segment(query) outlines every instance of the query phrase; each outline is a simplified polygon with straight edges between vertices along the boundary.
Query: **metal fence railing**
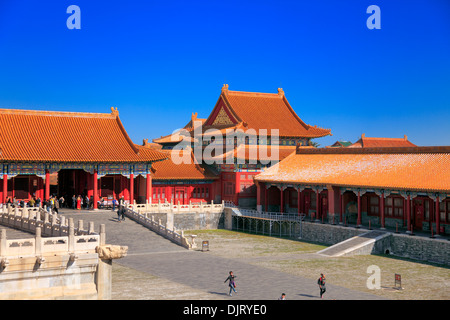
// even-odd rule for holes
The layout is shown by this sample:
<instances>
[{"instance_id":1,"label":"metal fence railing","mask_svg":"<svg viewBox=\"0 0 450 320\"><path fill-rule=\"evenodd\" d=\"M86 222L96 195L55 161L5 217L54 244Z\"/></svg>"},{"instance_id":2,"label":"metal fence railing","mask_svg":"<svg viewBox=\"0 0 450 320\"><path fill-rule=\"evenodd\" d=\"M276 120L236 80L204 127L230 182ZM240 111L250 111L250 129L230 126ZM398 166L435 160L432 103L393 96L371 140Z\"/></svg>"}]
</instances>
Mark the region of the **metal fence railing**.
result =
<instances>
[{"instance_id":1,"label":"metal fence railing","mask_svg":"<svg viewBox=\"0 0 450 320\"><path fill-rule=\"evenodd\" d=\"M291 213L269 212L261 211L245 208L240 208L230 201L225 201L224 203L225 207L236 209L239 213L239 215L233 215L233 230L248 232L272 236L276 236L294 238L302 238L302 223L305 218L305 214Z\"/></svg>"}]
</instances>

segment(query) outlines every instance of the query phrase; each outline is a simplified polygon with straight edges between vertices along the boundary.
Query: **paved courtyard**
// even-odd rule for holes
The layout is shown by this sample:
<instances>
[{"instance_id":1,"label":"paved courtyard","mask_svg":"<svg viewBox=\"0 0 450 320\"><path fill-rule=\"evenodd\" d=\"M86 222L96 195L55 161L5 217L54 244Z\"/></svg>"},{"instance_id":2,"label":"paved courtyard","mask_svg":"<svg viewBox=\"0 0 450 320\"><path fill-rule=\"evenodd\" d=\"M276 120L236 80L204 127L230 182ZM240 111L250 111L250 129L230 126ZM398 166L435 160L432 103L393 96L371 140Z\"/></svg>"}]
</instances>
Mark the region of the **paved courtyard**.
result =
<instances>
[{"instance_id":1,"label":"paved courtyard","mask_svg":"<svg viewBox=\"0 0 450 320\"><path fill-rule=\"evenodd\" d=\"M96 232L101 224L106 224L107 244L127 245L129 249L127 257L114 261L115 268L113 272L113 298L124 299L222 299L271 300L277 299L283 291L290 300L319 299L317 283L309 279L254 265L236 259L217 256L206 252L187 250L173 243L129 219L119 223L116 214L111 211L101 211L95 212L66 210L61 213L68 217L73 217L75 221L82 219L85 225L90 221L94 222ZM328 284L325 299L359 299L364 300L381 298L378 296ZM237 294L232 297L227 296L228 288L224 281L231 269L237 277ZM136 292L134 298L130 292ZM122 286L119 291L116 286Z\"/></svg>"}]
</instances>

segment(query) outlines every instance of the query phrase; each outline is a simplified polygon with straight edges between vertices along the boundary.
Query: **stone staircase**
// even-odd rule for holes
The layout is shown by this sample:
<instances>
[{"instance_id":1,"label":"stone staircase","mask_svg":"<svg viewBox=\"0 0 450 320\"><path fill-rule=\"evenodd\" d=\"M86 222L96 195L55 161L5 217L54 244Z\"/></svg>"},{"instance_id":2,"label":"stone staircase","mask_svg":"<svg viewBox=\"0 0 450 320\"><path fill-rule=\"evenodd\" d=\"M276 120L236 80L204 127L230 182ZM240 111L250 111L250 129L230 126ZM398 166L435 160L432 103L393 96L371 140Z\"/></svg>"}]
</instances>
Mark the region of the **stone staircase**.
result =
<instances>
[{"instance_id":1,"label":"stone staircase","mask_svg":"<svg viewBox=\"0 0 450 320\"><path fill-rule=\"evenodd\" d=\"M318 252L316 253L323 255L331 257L337 257L354 255L363 254L371 254L374 249L375 243L380 240L390 236L391 234L387 232L375 230L374 231L370 231L343 241Z\"/></svg>"}]
</instances>

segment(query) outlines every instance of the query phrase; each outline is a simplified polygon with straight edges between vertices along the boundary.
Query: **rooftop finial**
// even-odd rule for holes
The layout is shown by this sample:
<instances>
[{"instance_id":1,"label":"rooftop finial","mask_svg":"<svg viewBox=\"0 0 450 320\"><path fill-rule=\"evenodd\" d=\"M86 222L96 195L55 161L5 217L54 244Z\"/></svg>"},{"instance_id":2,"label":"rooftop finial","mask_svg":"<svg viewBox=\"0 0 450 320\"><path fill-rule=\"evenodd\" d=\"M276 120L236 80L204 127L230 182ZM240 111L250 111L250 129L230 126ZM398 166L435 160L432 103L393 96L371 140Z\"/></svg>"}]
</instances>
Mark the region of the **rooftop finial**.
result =
<instances>
[{"instance_id":1,"label":"rooftop finial","mask_svg":"<svg viewBox=\"0 0 450 320\"><path fill-rule=\"evenodd\" d=\"M119 116L119 113L117 107L114 109L114 107L111 107L111 115L115 116Z\"/></svg>"},{"instance_id":2,"label":"rooftop finial","mask_svg":"<svg viewBox=\"0 0 450 320\"><path fill-rule=\"evenodd\" d=\"M228 84L224 84L222 88L222 92L228 93L226 92L228 92Z\"/></svg>"},{"instance_id":3,"label":"rooftop finial","mask_svg":"<svg viewBox=\"0 0 450 320\"><path fill-rule=\"evenodd\" d=\"M280 96L284 96L284 92L282 88L278 88L278 95Z\"/></svg>"}]
</instances>

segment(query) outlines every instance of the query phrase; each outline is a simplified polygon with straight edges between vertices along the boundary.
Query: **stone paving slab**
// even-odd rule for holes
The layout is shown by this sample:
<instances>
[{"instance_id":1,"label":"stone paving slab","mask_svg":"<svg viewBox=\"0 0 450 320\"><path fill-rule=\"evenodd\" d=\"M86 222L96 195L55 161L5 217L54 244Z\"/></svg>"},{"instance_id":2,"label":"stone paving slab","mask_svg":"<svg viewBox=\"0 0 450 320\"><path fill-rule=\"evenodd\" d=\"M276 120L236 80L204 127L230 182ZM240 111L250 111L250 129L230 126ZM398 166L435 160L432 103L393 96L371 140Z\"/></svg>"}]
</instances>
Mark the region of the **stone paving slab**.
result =
<instances>
[{"instance_id":1,"label":"stone paving slab","mask_svg":"<svg viewBox=\"0 0 450 320\"><path fill-rule=\"evenodd\" d=\"M94 222L96 231L101 223L106 225L106 243L129 246L128 256L113 262L128 267L192 288L194 292L199 290L223 299L264 300L273 300L278 298L282 292L286 293L289 300L319 299L319 291L316 281L288 274L249 264L242 261L215 256L206 252L187 250L158 235L152 231L127 218L125 222L118 222L116 213L110 211L100 212L74 212L70 210L65 210L61 213L68 217L74 217L75 224L78 219L83 219L85 225L90 221ZM383 299L377 296L327 284L326 299L334 299L338 300L349 299L367 300ZM228 286L224 282L231 270L237 276L236 280L238 293L232 297L228 297ZM160 286L157 290L165 290ZM148 290L155 290L155 288L148 288Z\"/></svg>"},{"instance_id":2,"label":"stone paving slab","mask_svg":"<svg viewBox=\"0 0 450 320\"><path fill-rule=\"evenodd\" d=\"M227 298L228 288L224 283L229 271L233 271L236 276L237 289L238 293L234 296L246 300L273 300L278 298L282 292L286 293L290 300L305 299L319 299L319 292L316 281L280 272L234 260L211 255L206 252L192 251L184 252L170 252L151 255L135 255L122 259L116 263L134 268L140 271L150 273L190 287ZM327 291L326 298L339 300L348 299L368 300L381 299L380 297L327 284Z\"/></svg>"}]
</instances>

